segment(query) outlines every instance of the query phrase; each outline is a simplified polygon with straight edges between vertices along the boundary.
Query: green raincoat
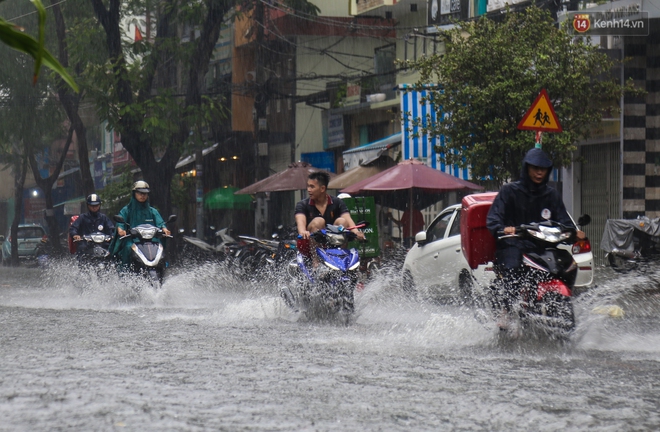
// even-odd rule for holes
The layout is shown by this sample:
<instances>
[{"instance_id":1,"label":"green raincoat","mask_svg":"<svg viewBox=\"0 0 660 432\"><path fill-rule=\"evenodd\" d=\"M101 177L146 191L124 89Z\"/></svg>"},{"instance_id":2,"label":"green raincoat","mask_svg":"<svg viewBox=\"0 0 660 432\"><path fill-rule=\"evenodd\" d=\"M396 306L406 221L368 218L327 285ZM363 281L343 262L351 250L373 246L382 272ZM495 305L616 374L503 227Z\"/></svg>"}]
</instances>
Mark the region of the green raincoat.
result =
<instances>
[{"instance_id":1,"label":"green raincoat","mask_svg":"<svg viewBox=\"0 0 660 432\"><path fill-rule=\"evenodd\" d=\"M163 229L167 225L156 209L150 206L148 200L141 204L133 195L129 204L120 211L119 215L123 217L126 223L117 223L115 228L127 229L127 225L133 227L143 224L150 224ZM126 267L130 264L131 250L131 245L139 240L135 238L130 238L120 239L116 230L115 235L109 247L111 255L121 261L122 266ZM154 238L153 242L159 242L162 240Z\"/></svg>"}]
</instances>

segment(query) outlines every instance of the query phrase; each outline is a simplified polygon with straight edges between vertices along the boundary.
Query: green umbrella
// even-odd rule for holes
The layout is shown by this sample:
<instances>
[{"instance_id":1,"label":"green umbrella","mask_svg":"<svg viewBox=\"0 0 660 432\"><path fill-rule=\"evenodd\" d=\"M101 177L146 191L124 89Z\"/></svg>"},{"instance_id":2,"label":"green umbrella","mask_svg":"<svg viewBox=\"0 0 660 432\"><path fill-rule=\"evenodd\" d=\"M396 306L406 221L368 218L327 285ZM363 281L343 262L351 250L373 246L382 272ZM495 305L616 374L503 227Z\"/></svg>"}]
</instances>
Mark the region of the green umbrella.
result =
<instances>
[{"instance_id":1,"label":"green umbrella","mask_svg":"<svg viewBox=\"0 0 660 432\"><path fill-rule=\"evenodd\" d=\"M204 206L208 209L223 209L246 210L251 210L252 198L248 195L235 195L234 192L238 190L238 188L232 187L213 189L204 196Z\"/></svg>"}]
</instances>

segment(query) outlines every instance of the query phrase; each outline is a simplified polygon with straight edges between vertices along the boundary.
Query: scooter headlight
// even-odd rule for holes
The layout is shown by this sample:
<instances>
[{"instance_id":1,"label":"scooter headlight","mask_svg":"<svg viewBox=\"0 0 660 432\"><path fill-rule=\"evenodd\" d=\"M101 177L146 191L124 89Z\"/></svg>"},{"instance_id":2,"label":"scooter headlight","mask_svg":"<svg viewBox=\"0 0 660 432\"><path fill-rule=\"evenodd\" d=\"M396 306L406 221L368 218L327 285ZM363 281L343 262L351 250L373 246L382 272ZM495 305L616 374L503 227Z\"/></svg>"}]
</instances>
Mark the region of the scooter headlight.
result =
<instances>
[{"instance_id":1,"label":"scooter headlight","mask_svg":"<svg viewBox=\"0 0 660 432\"><path fill-rule=\"evenodd\" d=\"M348 269L349 271L356 270L360 265L360 261L357 261L355 264L348 268L350 269Z\"/></svg>"},{"instance_id":2,"label":"scooter headlight","mask_svg":"<svg viewBox=\"0 0 660 432\"><path fill-rule=\"evenodd\" d=\"M157 231L158 230L154 227L155 228L136 228L141 238L146 239L152 239L155 235Z\"/></svg>"},{"instance_id":3,"label":"scooter headlight","mask_svg":"<svg viewBox=\"0 0 660 432\"><path fill-rule=\"evenodd\" d=\"M529 230L528 233L532 236L544 241L552 243L558 243L571 237L571 232L563 232L560 228L556 227L550 227L540 226L538 231L533 230Z\"/></svg>"},{"instance_id":4,"label":"scooter headlight","mask_svg":"<svg viewBox=\"0 0 660 432\"><path fill-rule=\"evenodd\" d=\"M345 240L345 236L342 234L327 233L327 243L332 246L340 246L344 244Z\"/></svg>"},{"instance_id":5,"label":"scooter headlight","mask_svg":"<svg viewBox=\"0 0 660 432\"><path fill-rule=\"evenodd\" d=\"M93 242L98 243L102 243L105 241L105 237L107 237L103 234L94 234L90 236L92 237Z\"/></svg>"}]
</instances>

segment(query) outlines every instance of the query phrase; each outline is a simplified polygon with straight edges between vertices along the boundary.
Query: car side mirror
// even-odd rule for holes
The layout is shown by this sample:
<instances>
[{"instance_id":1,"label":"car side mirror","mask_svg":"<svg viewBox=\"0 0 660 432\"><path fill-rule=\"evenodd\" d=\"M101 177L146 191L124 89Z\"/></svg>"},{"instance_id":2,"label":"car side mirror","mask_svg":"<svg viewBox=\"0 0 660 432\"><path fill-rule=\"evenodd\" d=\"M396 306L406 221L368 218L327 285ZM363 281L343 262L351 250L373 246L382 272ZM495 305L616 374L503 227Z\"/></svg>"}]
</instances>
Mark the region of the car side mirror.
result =
<instances>
[{"instance_id":1,"label":"car side mirror","mask_svg":"<svg viewBox=\"0 0 660 432\"><path fill-rule=\"evenodd\" d=\"M577 222L580 227L588 225L591 221L591 217L587 214L585 214L579 217Z\"/></svg>"},{"instance_id":2,"label":"car side mirror","mask_svg":"<svg viewBox=\"0 0 660 432\"><path fill-rule=\"evenodd\" d=\"M170 215L168 218L167 223L171 223L176 221L177 219L177 215Z\"/></svg>"},{"instance_id":3,"label":"car side mirror","mask_svg":"<svg viewBox=\"0 0 660 432\"><path fill-rule=\"evenodd\" d=\"M421 244L422 244L426 243L427 239L426 233L425 231L421 231L415 235L415 242Z\"/></svg>"},{"instance_id":4,"label":"car side mirror","mask_svg":"<svg viewBox=\"0 0 660 432\"><path fill-rule=\"evenodd\" d=\"M123 217L119 215L116 215L112 217L115 222L121 223L125 223L125 219Z\"/></svg>"}]
</instances>

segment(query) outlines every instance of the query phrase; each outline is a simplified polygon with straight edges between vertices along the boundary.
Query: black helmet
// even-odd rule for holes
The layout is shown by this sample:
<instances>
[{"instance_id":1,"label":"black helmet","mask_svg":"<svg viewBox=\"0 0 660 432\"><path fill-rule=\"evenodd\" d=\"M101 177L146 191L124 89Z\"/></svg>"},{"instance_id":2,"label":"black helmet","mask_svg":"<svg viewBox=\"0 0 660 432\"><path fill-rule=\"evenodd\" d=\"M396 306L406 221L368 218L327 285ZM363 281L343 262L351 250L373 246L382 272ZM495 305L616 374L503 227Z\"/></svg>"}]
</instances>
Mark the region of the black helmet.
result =
<instances>
[{"instance_id":1,"label":"black helmet","mask_svg":"<svg viewBox=\"0 0 660 432\"><path fill-rule=\"evenodd\" d=\"M87 196L86 201L87 205L91 205L92 206L101 204L101 200L99 196L96 194L94 193Z\"/></svg>"},{"instance_id":2,"label":"black helmet","mask_svg":"<svg viewBox=\"0 0 660 432\"><path fill-rule=\"evenodd\" d=\"M144 181L139 181L135 182L132 189L134 192L149 193L150 191L149 184Z\"/></svg>"}]
</instances>

